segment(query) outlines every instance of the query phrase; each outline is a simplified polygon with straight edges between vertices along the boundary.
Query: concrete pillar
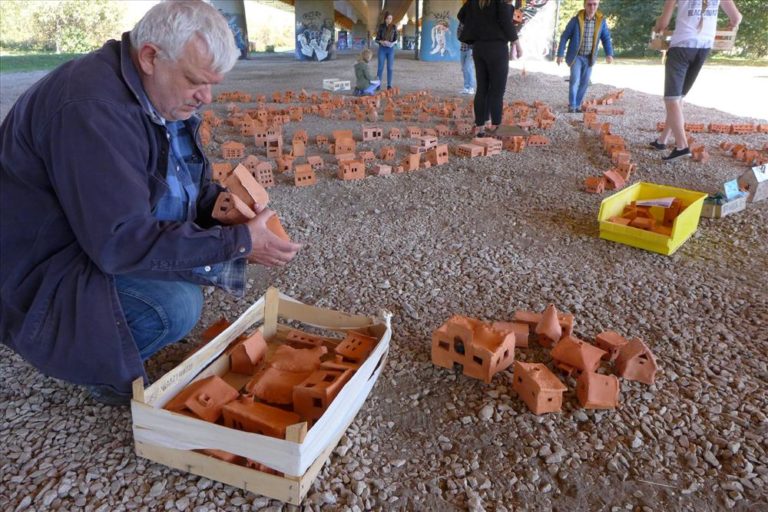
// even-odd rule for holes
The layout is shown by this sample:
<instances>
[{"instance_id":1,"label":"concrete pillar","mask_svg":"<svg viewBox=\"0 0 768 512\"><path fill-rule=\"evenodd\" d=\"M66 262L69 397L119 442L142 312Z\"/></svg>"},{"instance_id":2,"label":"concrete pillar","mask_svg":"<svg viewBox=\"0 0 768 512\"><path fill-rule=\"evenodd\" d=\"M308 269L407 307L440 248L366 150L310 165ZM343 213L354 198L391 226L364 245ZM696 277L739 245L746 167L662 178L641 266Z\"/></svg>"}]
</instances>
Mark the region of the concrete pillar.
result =
<instances>
[{"instance_id":1,"label":"concrete pillar","mask_svg":"<svg viewBox=\"0 0 768 512\"><path fill-rule=\"evenodd\" d=\"M369 47L371 43L371 38L375 37L375 34L371 34L367 25L360 20L358 20L353 26L350 32L349 48L356 49L361 49L365 47Z\"/></svg>"},{"instance_id":2,"label":"concrete pillar","mask_svg":"<svg viewBox=\"0 0 768 512\"><path fill-rule=\"evenodd\" d=\"M241 57L245 58L249 50L249 43L247 29L245 10L243 0L212 0L211 5L219 10L227 20L232 31L237 45L241 52Z\"/></svg>"},{"instance_id":3,"label":"concrete pillar","mask_svg":"<svg viewBox=\"0 0 768 512\"><path fill-rule=\"evenodd\" d=\"M456 36L458 25L458 20L456 16L463 3L462 0L424 0L423 5L421 37L419 59L426 61L460 61L460 44Z\"/></svg>"},{"instance_id":4,"label":"concrete pillar","mask_svg":"<svg viewBox=\"0 0 768 512\"><path fill-rule=\"evenodd\" d=\"M310 2L300 1L294 3L296 23L296 45L295 54L298 60L317 61L324 61L334 59L336 51L335 32L334 28L335 22L335 12L333 0L314 0Z\"/></svg>"}]
</instances>

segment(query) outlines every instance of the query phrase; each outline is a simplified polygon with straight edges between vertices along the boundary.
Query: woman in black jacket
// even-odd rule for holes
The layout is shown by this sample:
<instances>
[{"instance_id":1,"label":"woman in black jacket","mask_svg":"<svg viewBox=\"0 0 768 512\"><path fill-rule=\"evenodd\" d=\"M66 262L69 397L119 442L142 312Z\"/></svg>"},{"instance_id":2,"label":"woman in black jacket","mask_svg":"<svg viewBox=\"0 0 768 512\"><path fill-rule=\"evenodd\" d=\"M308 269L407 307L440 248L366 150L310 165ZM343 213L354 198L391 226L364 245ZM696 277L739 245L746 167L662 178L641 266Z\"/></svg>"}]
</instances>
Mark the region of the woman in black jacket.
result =
<instances>
[{"instance_id":1,"label":"woman in black jacket","mask_svg":"<svg viewBox=\"0 0 768 512\"><path fill-rule=\"evenodd\" d=\"M523 53L512 21L513 9L505 0L468 0L462 7L457 16L459 21L463 24L462 41L473 44L473 59L475 64L477 85L474 103L476 134L482 137L488 132L493 133L502 122L503 102L509 68L509 51L508 42L513 42L520 57ZM490 116L492 128L484 128Z\"/></svg>"},{"instance_id":2,"label":"woman in black jacket","mask_svg":"<svg viewBox=\"0 0 768 512\"><path fill-rule=\"evenodd\" d=\"M392 83L393 66L395 46L398 38L398 34L397 29L393 22L393 15L386 10L383 14L383 23L380 24L377 31L376 41L379 45L378 56L377 78L381 83L385 60L387 67L387 89L391 89Z\"/></svg>"}]
</instances>

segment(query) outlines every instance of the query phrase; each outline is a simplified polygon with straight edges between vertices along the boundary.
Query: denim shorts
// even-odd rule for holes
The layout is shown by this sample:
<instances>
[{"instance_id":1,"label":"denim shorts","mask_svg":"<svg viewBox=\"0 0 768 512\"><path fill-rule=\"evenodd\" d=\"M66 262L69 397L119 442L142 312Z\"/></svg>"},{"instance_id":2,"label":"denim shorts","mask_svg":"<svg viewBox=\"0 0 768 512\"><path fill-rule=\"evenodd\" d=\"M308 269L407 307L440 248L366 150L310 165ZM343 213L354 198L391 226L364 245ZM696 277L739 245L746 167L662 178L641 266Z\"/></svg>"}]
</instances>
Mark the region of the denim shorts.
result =
<instances>
[{"instance_id":1,"label":"denim shorts","mask_svg":"<svg viewBox=\"0 0 768 512\"><path fill-rule=\"evenodd\" d=\"M664 99L679 99L683 97L688 93L696 79L708 56L711 50L709 49L703 49L679 47L672 47L667 51L665 66L665 76Z\"/></svg>"}]
</instances>

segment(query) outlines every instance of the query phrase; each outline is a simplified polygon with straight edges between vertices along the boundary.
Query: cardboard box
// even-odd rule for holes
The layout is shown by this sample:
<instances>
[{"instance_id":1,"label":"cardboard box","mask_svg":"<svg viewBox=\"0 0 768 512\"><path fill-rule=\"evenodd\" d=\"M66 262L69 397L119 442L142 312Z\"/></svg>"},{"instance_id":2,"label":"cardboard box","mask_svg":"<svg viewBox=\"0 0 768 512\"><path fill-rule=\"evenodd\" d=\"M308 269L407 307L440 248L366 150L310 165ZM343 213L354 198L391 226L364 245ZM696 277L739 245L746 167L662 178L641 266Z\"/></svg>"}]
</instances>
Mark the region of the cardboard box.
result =
<instances>
[{"instance_id":1,"label":"cardboard box","mask_svg":"<svg viewBox=\"0 0 768 512\"><path fill-rule=\"evenodd\" d=\"M315 478L364 402L382 371L391 336L391 314L384 312L372 317L356 316L305 305L271 288L222 333L146 389L141 378L134 381L131 407L136 454L140 456L165 465L296 505L300 504ZM376 338L378 342L360 367L339 392L323 414L308 431L306 421L287 427L286 440L237 430L161 408L191 382L214 375L228 374L230 364L227 349L232 341L254 326L260 324L259 328L270 344L280 341L291 328L278 324L278 317L297 321L324 330L342 334L353 330ZM194 451L199 449L215 449L242 456L269 467L285 475L280 476L237 465Z\"/></svg>"},{"instance_id":2,"label":"cardboard box","mask_svg":"<svg viewBox=\"0 0 768 512\"><path fill-rule=\"evenodd\" d=\"M674 187L643 182L639 182L603 200L601 204L598 216L601 238L668 255L673 254L697 229L703 203L708 194ZM633 201L664 198L675 197L681 199L685 208L675 219L669 236L608 221L615 216L620 216L625 206ZM663 220L663 209L659 208L653 213L659 223Z\"/></svg>"}]
</instances>

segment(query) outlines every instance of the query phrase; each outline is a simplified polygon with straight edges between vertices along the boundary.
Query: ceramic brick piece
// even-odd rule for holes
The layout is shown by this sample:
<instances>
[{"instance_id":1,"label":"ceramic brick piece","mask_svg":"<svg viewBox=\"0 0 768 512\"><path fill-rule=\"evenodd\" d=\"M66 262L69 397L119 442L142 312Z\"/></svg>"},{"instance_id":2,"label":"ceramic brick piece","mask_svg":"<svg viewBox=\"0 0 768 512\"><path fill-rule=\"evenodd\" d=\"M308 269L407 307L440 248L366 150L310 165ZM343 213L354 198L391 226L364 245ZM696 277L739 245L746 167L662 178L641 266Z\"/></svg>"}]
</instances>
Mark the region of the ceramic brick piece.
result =
<instances>
[{"instance_id":1,"label":"ceramic brick piece","mask_svg":"<svg viewBox=\"0 0 768 512\"><path fill-rule=\"evenodd\" d=\"M337 173L338 178L346 181L349 180L356 180L365 178L365 165L362 161L350 160L339 162L339 167Z\"/></svg>"},{"instance_id":2,"label":"ceramic brick piece","mask_svg":"<svg viewBox=\"0 0 768 512\"><path fill-rule=\"evenodd\" d=\"M259 399L269 403L283 405L288 405L292 404L293 396L293 388L305 380L314 370L297 372L271 367L262 370L249 381L245 387L246 391Z\"/></svg>"},{"instance_id":3,"label":"ceramic brick piece","mask_svg":"<svg viewBox=\"0 0 768 512\"><path fill-rule=\"evenodd\" d=\"M629 151L623 150L616 150L611 153L611 160L614 165L618 165L624 163L629 163L631 159L631 155L630 155Z\"/></svg>"},{"instance_id":4,"label":"ceramic brick piece","mask_svg":"<svg viewBox=\"0 0 768 512\"><path fill-rule=\"evenodd\" d=\"M715 133L726 134L730 132L730 125L726 124L710 123L708 126L708 132Z\"/></svg>"},{"instance_id":5,"label":"ceramic brick piece","mask_svg":"<svg viewBox=\"0 0 768 512\"><path fill-rule=\"evenodd\" d=\"M310 186L316 184L316 176L314 168L311 164L307 163L308 164L299 164L295 166L294 175L294 182L295 186L299 187L306 186Z\"/></svg>"},{"instance_id":6,"label":"ceramic brick piece","mask_svg":"<svg viewBox=\"0 0 768 512\"><path fill-rule=\"evenodd\" d=\"M568 388L542 363L526 363L514 361L513 388L520 398L534 414L538 415L546 413L562 411L562 395Z\"/></svg>"},{"instance_id":7,"label":"ceramic brick piece","mask_svg":"<svg viewBox=\"0 0 768 512\"><path fill-rule=\"evenodd\" d=\"M628 380L638 381L650 385L654 383L657 366L656 358L649 348L640 339L633 339L623 346L619 351L615 361L615 367L617 375Z\"/></svg>"},{"instance_id":8,"label":"ceramic brick piece","mask_svg":"<svg viewBox=\"0 0 768 512\"><path fill-rule=\"evenodd\" d=\"M228 384L221 378L216 375L191 383L165 405L164 409L175 412L188 411L204 421L214 422L218 420L221 415L223 406L238 397L238 391Z\"/></svg>"},{"instance_id":9,"label":"ceramic brick piece","mask_svg":"<svg viewBox=\"0 0 768 512\"><path fill-rule=\"evenodd\" d=\"M344 385L350 379L354 372L353 370L336 370L321 368L314 372L302 382L294 386L292 399L294 410L305 420L312 422L320 418Z\"/></svg>"},{"instance_id":10,"label":"ceramic brick piece","mask_svg":"<svg viewBox=\"0 0 768 512\"><path fill-rule=\"evenodd\" d=\"M692 159L697 162L706 163L710 160L710 156L706 149L704 145L691 146Z\"/></svg>"},{"instance_id":11,"label":"ceramic brick piece","mask_svg":"<svg viewBox=\"0 0 768 512\"><path fill-rule=\"evenodd\" d=\"M613 169L623 178L625 182L629 181L636 168L636 164L628 162L624 163L620 163Z\"/></svg>"},{"instance_id":12,"label":"ceramic brick piece","mask_svg":"<svg viewBox=\"0 0 768 512\"><path fill-rule=\"evenodd\" d=\"M534 332L538 335L538 340L541 345L545 347L550 347L561 339L563 335L563 330L557 315L558 312L553 304L549 304L541 316L539 322L536 324Z\"/></svg>"},{"instance_id":13,"label":"ceramic brick piece","mask_svg":"<svg viewBox=\"0 0 768 512\"><path fill-rule=\"evenodd\" d=\"M394 122L395 120L395 112L394 108L390 107L388 107L384 109L383 114L383 121L386 122Z\"/></svg>"},{"instance_id":14,"label":"ceramic brick piece","mask_svg":"<svg viewBox=\"0 0 768 512\"><path fill-rule=\"evenodd\" d=\"M230 371L241 374L248 375L252 375L256 369L257 366L267 352L267 344L261 332L257 330L245 339L239 341L229 350L230 364Z\"/></svg>"},{"instance_id":15,"label":"ceramic brick piece","mask_svg":"<svg viewBox=\"0 0 768 512\"><path fill-rule=\"evenodd\" d=\"M378 339L352 331L350 331L334 350L336 354L342 356L343 361L357 364L361 364L365 360L376 345Z\"/></svg>"},{"instance_id":16,"label":"ceramic brick piece","mask_svg":"<svg viewBox=\"0 0 768 512\"><path fill-rule=\"evenodd\" d=\"M749 134L755 132L755 124L732 124L730 128L730 134Z\"/></svg>"},{"instance_id":17,"label":"ceramic brick piece","mask_svg":"<svg viewBox=\"0 0 768 512\"><path fill-rule=\"evenodd\" d=\"M221 143L222 158L226 160L239 160L243 158L245 154L245 146L241 143L234 141L228 141L222 144Z\"/></svg>"},{"instance_id":18,"label":"ceramic brick piece","mask_svg":"<svg viewBox=\"0 0 768 512\"><path fill-rule=\"evenodd\" d=\"M576 391L577 398L582 408L589 409L615 409L619 404L620 383L617 377L613 375L603 375L591 372L584 372L577 378Z\"/></svg>"},{"instance_id":19,"label":"ceramic brick piece","mask_svg":"<svg viewBox=\"0 0 768 512\"><path fill-rule=\"evenodd\" d=\"M446 137L450 135L451 131L449 127L445 125L441 124L439 124L434 127L437 137Z\"/></svg>"},{"instance_id":20,"label":"ceramic brick piece","mask_svg":"<svg viewBox=\"0 0 768 512\"><path fill-rule=\"evenodd\" d=\"M227 316L222 316L215 322L202 331L199 337L203 346L209 342L228 328L231 324L226 317Z\"/></svg>"},{"instance_id":21,"label":"ceramic brick piece","mask_svg":"<svg viewBox=\"0 0 768 512\"><path fill-rule=\"evenodd\" d=\"M212 217L222 223L227 225L238 224L242 224L255 217L256 213L244 202L239 197L232 193L226 192L221 192L217 198L212 211Z\"/></svg>"},{"instance_id":22,"label":"ceramic brick piece","mask_svg":"<svg viewBox=\"0 0 768 512\"><path fill-rule=\"evenodd\" d=\"M672 202L669 207L665 208L664 211L663 224L668 226L672 226L675 220L684 209L684 206L682 202L679 198L675 198Z\"/></svg>"},{"instance_id":23,"label":"ceramic brick piece","mask_svg":"<svg viewBox=\"0 0 768 512\"><path fill-rule=\"evenodd\" d=\"M501 322L497 321L492 323L491 326L498 331L504 334L515 333L515 348L527 348L529 345L530 327L528 324L520 322Z\"/></svg>"},{"instance_id":24,"label":"ceramic brick piece","mask_svg":"<svg viewBox=\"0 0 768 512\"><path fill-rule=\"evenodd\" d=\"M504 149L513 152L518 153L523 151L526 145L526 138L523 136L512 136L504 139Z\"/></svg>"},{"instance_id":25,"label":"ceramic brick piece","mask_svg":"<svg viewBox=\"0 0 768 512\"><path fill-rule=\"evenodd\" d=\"M603 360L614 361L617 357L620 349L625 346L628 342L626 339L617 332L608 330L609 331L604 331L597 335L595 339L595 344L607 353L603 356Z\"/></svg>"},{"instance_id":26,"label":"ceramic brick piece","mask_svg":"<svg viewBox=\"0 0 768 512\"><path fill-rule=\"evenodd\" d=\"M462 366L464 375L490 383L495 374L509 367L514 362L515 336L513 332L505 334L495 329L490 325L473 318L455 315L433 332L432 337L431 356L433 364L447 368L452 368L456 365Z\"/></svg>"},{"instance_id":27,"label":"ceramic brick piece","mask_svg":"<svg viewBox=\"0 0 768 512\"><path fill-rule=\"evenodd\" d=\"M565 336L559 341L551 351L551 356L555 362L556 366L569 374L576 372L593 372L599 367L601 359L608 353L597 347L575 337L571 336Z\"/></svg>"},{"instance_id":28,"label":"ceramic brick piece","mask_svg":"<svg viewBox=\"0 0 768 512\"><path fill-rule=\"evenodd\" d=\"M587 192L599 194L605 192L606 180L604 177L595 177L591 176L586 178L584 182L584 187Z\"/></svg>"},{"instance_id":29,"label":"ceramic brick piece","mask_svg":"<svg viewBox=\"0 0 768 512\"><path fill-rule=\"evenodd\" d=\"M286 241L291 241L289 236L283 227L277 214L273 214L267 219L266 223L266 227L274 234L279 238Z\"/></svg>"},{"instance_id":30,"label":"ceramic brick piece","mask_svg":"<svg viewBox=\"0 0 768 512\"><path fill-rule=\"evenodd\" d=\"M298 414L257 402L248 397L241 397L240 399L229 404L223 410L224 423L227 427L277 438L284 439L287 427L302 421Z\"/></svg>"}]
</instances>

